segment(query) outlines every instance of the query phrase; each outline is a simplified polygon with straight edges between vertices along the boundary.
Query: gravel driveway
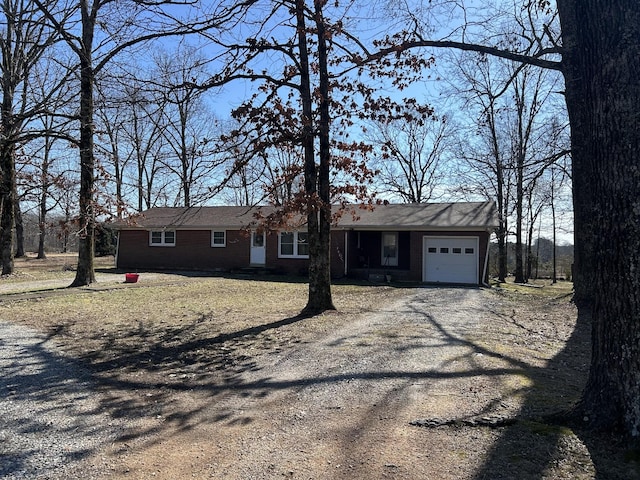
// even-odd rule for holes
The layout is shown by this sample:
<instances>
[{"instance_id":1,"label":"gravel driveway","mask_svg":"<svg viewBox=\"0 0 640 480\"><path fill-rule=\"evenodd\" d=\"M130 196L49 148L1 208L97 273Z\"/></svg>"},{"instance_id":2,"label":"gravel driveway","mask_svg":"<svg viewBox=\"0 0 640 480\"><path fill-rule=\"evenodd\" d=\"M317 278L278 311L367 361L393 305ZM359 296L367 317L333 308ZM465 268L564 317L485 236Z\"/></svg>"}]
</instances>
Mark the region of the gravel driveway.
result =
<instances>
[{"instance_id":1,"label":"gravel driveway","mask_svg":"<svg viewBox=\"0 0 640 480\"><path fill-rule=\"evenodd\" d=\"M116 439L120 431L116 422L100 411L100 404L92 393L91 384L88 373L72 362L58 355L45 337L27 328L0 320L0 479L24 479L43 478L52 479L75 478L92 479L105 472L106 466L86 462L85 457L101 450Z\"/></svg>"},{"instance_id":2,"label":"gravel driveway","mask_svg":"<svg viewBox=\"0 0 640 480\"><path fill-rule=\"evenodd\" d=\"M227 449L218 457L236 459L218 465L213 474L215 478L269 479L277 476L322 479L425 478L442 478L428 469L438 466L425 462L430 454L420 440L425 431L411 426L410 422L420 417L457 418L481 414L488 405L481 395L469 395L469 386L482 374L478 369L485 355L466 339L481 332L486 317L488 292L480 289L448 288L420 288L394 304L382 306L374 313L357 317L354 321L316 341L292 352L238 387L251 396L227 411L229 425L237 422L254 425L251 431L242 435L238 449ZM255 435L258 425L265 425L269 435Z\"/></svg>"},{"instance_id":3,"label":"gravel driveway","mask_svg":"<svg viewBox=\"0 0 640 480\"><path fill-rule=\"evenodd\" d=\"M233 386L211 385L211 392L226 389L226 394L209 401L200 393L198 413L174 428L167 424L162 437L150 442L143 452L127 452L124 466L108 465L114 458L100 455L126 427L102 412L99 400L92 392L87 372L57 355L44 336L6 322L0 322L0 389L0 478L97 478L101 473L126 472L132 478L144 478L135 474L153 468L153 478L182 478L267 479L285 477L322 479L419 478L463 478L456 472L437 470L439 461L451 466L453 447L441 444L435 451L425 450L425 430L410 426L411 421L421 417L456 418L517 409L517 405L482 394L498 376L486 377L487 371L504 372L507 367L499 357L473 343L493 316L486 305L499 297L484 289L444 288L407 289L407 295L393 304L373 307L373 313L355 316L349 323L318 338L308 338L275 357L264 357L258 368L245 371ZM466 468L481 460L482 454L463 444Z\"/></svg>"}]
</instances>

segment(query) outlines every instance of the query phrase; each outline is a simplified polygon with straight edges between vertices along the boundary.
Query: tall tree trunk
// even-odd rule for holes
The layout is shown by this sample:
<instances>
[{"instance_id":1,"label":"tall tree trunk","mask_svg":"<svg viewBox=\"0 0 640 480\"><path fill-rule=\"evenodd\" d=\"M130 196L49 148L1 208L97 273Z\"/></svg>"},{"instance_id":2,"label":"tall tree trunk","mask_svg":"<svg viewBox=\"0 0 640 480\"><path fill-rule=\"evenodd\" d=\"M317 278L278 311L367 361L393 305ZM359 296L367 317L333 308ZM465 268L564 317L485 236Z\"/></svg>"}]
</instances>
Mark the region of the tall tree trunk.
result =
<instances>
[{"instance_id":1,"label":"tall tree trunk","mask_svg":"<svg viewBox=\"0 0 640 480\"><path fill-rule=\"evenodd\" d=\"M534 257L532 248L533 234L534 229L532 223L528 228L527 238L526 253L526 259L525 280L527 283L532 276L533 266L533 261Z\"/></svg>"},{"instance_id":2,"label":"tall tree trunk","mask_svg":"<svg viewBox=\"0 0 640 480\"><path fill-rule=\"evenodd\" d=\"M525 281L529 281L532 276L534 255L533 254L533 238L535 226L535 222L536 218L540 213L535 211L532 204L532 195L531 190L528 195L528 202L529 218L527 231L526 260ZM531 188L533 189L533 185Z\"/></svg>"},{"instance_id":3,"label":"tall tree trunk","mask_svg":"<svg viewBox=\"0 0 640 480\"><path fill-rule=\"evenodd\" d=\"M537 241L536 248L535 275L534 279L538 281L539 275L540 253L540 225L538 229Z\"/></svg>"},{"instance_id":4,"label":"tall tree trunk","mask_svg":"<svg viewBox=\"0 0 640 480\"><path fill-rule=\"evenodd\" d=\"M123 212L125 203L124 200L122 188L123 186L123 176L122 169L124 168L121 164L117 143L115 143L113 149L112 149L114 157L114 176L116 191L116 219L122 219Z\"/></svg>"},{"instance_id":5,"label":"tall tree trunk","mask_svg":"<svg viewBox=\"0 0 640 480\"><path fill-rule=\"evenodd\" d=\"M0 258L2 265L2 275L12 274L14 270L13 251L13 239L15 220L16 169L15 165L16 147L13 135L16 127L13 112L13 102L14 92L13 85L8 78L3 82L1 119L0 144L0 230ZM12 29L11 21L6 28ZM7 39L12 35L7 32Z\"/></svg>"},{"instance_id":6,"label":"tall tree trunk","mask_svg":"<svg viewBox=\"0 0 640 480\"><path fill-rule=\"evenodd\" d=\"M46 257L45 245L46 237L46 224L41 219L39 222L38 251L37 252L37 259L45 259Z\"/></svg>"},{"instance_id":7,"label":"tall tree trunk","mask_svg":"<svg viewBox=\"0 0 640 480\"><path fill-rule=\"evenodd\" d=\"M557 241L556 234L557 236L556 223L555 198L555 171L552 165L551 170L551 201L552 219L553 241L553 267L552 282L553 284L557 283Z\"/></svg>"},{"instance_id":8,"label":"tall tree trunk","mask_svg":"<svg viewBox=\"0 0 640 480\"><path fill-rule=\"evenodd\" d=\"M302 314L313 314L334 308L331 297L330 266L330 220L331 214L329 196L329 134L328 97L320 98L320 169L316 168L314 146L313 109L310 78L310 69L306 36L307 32L305 18L305 0L296 0L296 16L298 32L301 78L301 95L303 115L304 179L305 185L309 250L309 292L307 304L303 310ZM326 44L322 34L318 31L319 44L318 48L320 57L319 64L321 81L320 94L328 95L328 80L326 58ZM316 17L316 24L322 23Z\"/></svg>"},{"instance_id":9,"label":"tall tree trunk","mask_svg":"<svg viewBox=\"0 0 640 480\"><path fill-rule=\"evenodd\" d=\"M317 180L318 184L319 212L318 238L319 242L317 256L314 260L313 273L311 267L309 277L309 297L305 312L319 312L327 310L335 310L332 300L331 288L330 261L331 204L330 193L330 163L331 159L330 146L330 116L329 112L330 94L327 52L325 24L322 11L324 2L320 0L315 0L315 22L317 31L319 80L319 167Z\"/></svg>"},{"instance_id":10,"label":"tall tree trunk","mask_svg":"<svg viewBox=\"0 0 640 480\"><path fill-rule=\"evenodd\" d=\"M15 229L16 233L16 248L15 257L20 258L25 257L25 249L24 226L22 214L20 208L20 202L17 195L17 191L14 191L14 196L15 200L14 207ZM17 187L14 185L14 189Z\"/></svg>"},{"instance_id":11,"label":"tall tree trunk","mask_svg":"<svg viewBox=\"0 0 640 480\"><path fill-rule=\"evenodd\" d=\"M523 230L522 226L523 222L524 182L524 165L525 159L522 150L522 138L518 147L516 173L516 237L515 258L516 262L514 283L525 283L524 265L523 256L523 242L522 240Z\"/></svg>"},{"instance_id":12,"label":"tall tree trunk","mask_svg":"<svg viewBox=\"0 0 640 480\"><path fill-rule=\"evenodd\" d=\"M640 2L633 0L611 0L604 2L569 0L557 0L563 35L563 63L566 88L566 100L572 128L572 141L576 258L575 282L577 303L581 315L592 319L592 358L589 376L578 410L579 418L585 418L592 427L620 428L628 435L637 438L640 434L640 157L640 81Z\"/></svg>"},{"instance_id":13,"label":"tall tree trunk","mask_svg":"<svg viewBox=\"0 0 640 480\"><path fill-rule=\"evenodd\" d=\"M144 197L144 191L143 187L144 181L144 158L141 147L141 140L139 137L139 128L137 111L134 103L132 106L133 118L133 131L136 139L135 146L137 166L137 177L136 181L137 199L137 211L142 212L144 207L143 203Z\"/></svg>"},{"instance_id":14,"label":"tall tree trunk","mask_svg":"<svg viewBox=\"0 0 640 480\"><path fill-rule=\"evenodd\" d=\"M39 220L38 225L39 229L38 248L37 259L45 259L46 257L45 247L46 235L46 225L47 203L47 189L46 184L43 184L43 190L40 196L39 203ZM44 163L43 166L44 169Z\"/></svg>"},{"instance_id":15,"label":"tall tree trunk","mask_svg":"<svg viewBox=\"0 0 640 480\"><path fill-rule=\"evenodd\" d=\"M46 237L46 218L48 210L47 206L49 191L49 167L50 163L49 159L49 155L52 145L49 137L45 137L45 147L41 170L41 191L39 199L38 212L38 220L39 234L37 259L46 259L45 245Z\"/></svg>"},{"instance_id":16,"label":"tall tree trunk","mask_svg":"<svg viewBox=\"0 0 640 480\"><path fill-rule=\"evenodd\" d=\"M78 263L75 278L71 285L72 287L88 285L95 282L95 272L94 268L95 246L94 190L95 176L94 141L94 124L93 120L94 112L93 91L95 77L92 62L92 50L94 24L95 20L91 15L85 0L81 0L83 32L82 51L80 55L80 86L81 90L80 107L80 160L79 227Z\"/></svg>"},{"instance_id":17,"label":"tall tree trunk","mask_svg":"<svg viewBox=\"0 0 640 480\"><path fill-rule=\"evenodd\" d=\"M65 207L65 216L64 223L62 226L62 237L61 235L62 244L61 253L67 253L69 244L69 230L72 224L71 211L71 207L68 203Z\"/></svg>"},{"instance_id":18,"label":"tall tree trunk","mask_svg":"<svg viewBox=\"0 0 640 480\"><path fill-rule=\"evenodd\" d=\"M556 230L555 207L552 206L553 238L553 251L552 255L553 267L552 280L552 284L557 284L557 245Z\"/></svg>"},{"instance_id":19,"label":"tall tree trunk","mask_svg":"<svg viewBox=\"0 0 640 480\"><path fill-rule=\"evenodd\" d=\"M13 233L15 224L16 176L15 162L16 148L14 134L16 130L16 120L14 114L14 98L16 86L16 76L22 73L16 71L15 41L19 27L16 23L19 17L18 13L7 2L2 9L6 19L2 34L2 67L0 72L2 76L2 103L0 115L0 252L0 262L2 266L2 275L12 274L14 270L13 253Z\"/></svg>"},{"instance_id":20,"label":"tall tree trunk","mask_svg":"<svg viewBox=\"0 0 640 480\"><path fill-rule=\"evenodd\" d=\"M504 192L503 169L499 164L496 169L497 177L497 204L499 219L499 224L497 233L498 247L498 280L503 283L506 281L508 267L507 269L507 237L508 227Z\"/></svg>"},{"instance_id":21,"label":"tall tree trunk","mask_svg":"<svg viewBox=\"0 0 640 480\"><path fill-rule=\"evenodd\" d=\"M8 275L14 272L13 242L15 222L15 188L14 188L16 176L15 165L15 146L12 140L8 138L3 134L3 136L0 147L0 203L1 207L0 220L0 257L2 265L2 275Z\"/></svg>"},{"instance_id":22,"label":"tall tree trunk","mask_svg":"<svg viewBox=\"0 0 640 480\"><path fill-rule=\"evenodd\" d=\"M507 257L508 255L507 250L506 231L503 227L503 223L501 222L497 232L498 247L498 280L503 283L506 281L507 273Z\"/></svg>"}]
</instances>

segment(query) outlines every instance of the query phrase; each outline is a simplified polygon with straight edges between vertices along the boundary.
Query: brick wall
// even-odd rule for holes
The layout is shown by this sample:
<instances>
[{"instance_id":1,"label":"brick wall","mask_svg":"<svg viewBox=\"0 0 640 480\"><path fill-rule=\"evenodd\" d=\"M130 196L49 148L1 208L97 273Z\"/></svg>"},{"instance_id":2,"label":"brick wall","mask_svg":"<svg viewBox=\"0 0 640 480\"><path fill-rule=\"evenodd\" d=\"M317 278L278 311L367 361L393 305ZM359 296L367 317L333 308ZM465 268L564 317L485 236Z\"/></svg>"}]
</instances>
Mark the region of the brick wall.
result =
<instances>
[{"instance_id":1,"label":"brick wall","mask_svg":"<svg viewBox=\"0 0 640 480\"><path fill-rule=\"evenodd\" d=\"M211 230L176 230L176 246L149 246L149 232L138 230L124 230L120 232L117 262L117 268L128 269L153 269L214 270L220 269L229 270L249 266L249 246L250 238L243 231L226 231L226 247L211 247Z\"/></svg>"}]
</instances>

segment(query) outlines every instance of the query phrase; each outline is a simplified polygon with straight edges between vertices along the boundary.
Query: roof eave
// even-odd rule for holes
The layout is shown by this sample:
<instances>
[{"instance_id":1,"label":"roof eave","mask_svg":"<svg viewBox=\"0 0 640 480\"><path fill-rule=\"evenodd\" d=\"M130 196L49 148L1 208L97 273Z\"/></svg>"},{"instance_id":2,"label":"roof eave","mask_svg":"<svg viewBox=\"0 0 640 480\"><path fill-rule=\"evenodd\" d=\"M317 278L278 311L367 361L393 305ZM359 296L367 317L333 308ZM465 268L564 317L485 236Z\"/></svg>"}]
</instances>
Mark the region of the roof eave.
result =
<instances>
[{"instance_id":1,"label":"roof eave","mask_svg":"<svg viewBox=\"0 0 640 480\"><path fill-rule=\"evenodd\" d=\"M462 226L441 226L419 225L414 226L396 225L347 225L345 226L339 225L332 228L335 230L350 230L373 231L379 231L383 230L394 231L486 231L486 230L490 231L496 228L495 226L480 225Z\"/></svg>"}]
</instances>

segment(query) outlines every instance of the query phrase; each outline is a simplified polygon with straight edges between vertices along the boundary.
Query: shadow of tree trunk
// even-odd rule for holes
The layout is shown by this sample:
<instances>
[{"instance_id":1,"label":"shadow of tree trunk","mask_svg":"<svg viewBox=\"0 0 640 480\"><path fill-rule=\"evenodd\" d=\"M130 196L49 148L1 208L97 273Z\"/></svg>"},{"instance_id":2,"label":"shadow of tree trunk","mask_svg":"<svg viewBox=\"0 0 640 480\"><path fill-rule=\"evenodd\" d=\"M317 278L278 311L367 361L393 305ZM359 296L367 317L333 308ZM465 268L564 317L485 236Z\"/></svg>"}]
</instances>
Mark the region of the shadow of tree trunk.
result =
<instances>
[{"instance_id":1,"label":"shadow of tree trunk","mask_svg":"<svg viewBox=\"0 0 640 480\"><path fill-rule=\"evenodd\" d=\"M549 405L562 404L562 398L577 386L584 388L588 374L591 345L591 323L588 313L581 311L578 315L575 329L566 343L565 348L552 358L544 368L532 369L530 377L533 383L513 424L502 429L502 433L489 452L483 466L475 475L476 480L567 478L577 478L611 480L625 480L640 479L640 464L633 461L631 447L612 435L594 432L582 427L573 414L570 404L561 412L550 410ZM559 402L548 401L548 395L557 395Z\"/></svg>"}]
</instances>

